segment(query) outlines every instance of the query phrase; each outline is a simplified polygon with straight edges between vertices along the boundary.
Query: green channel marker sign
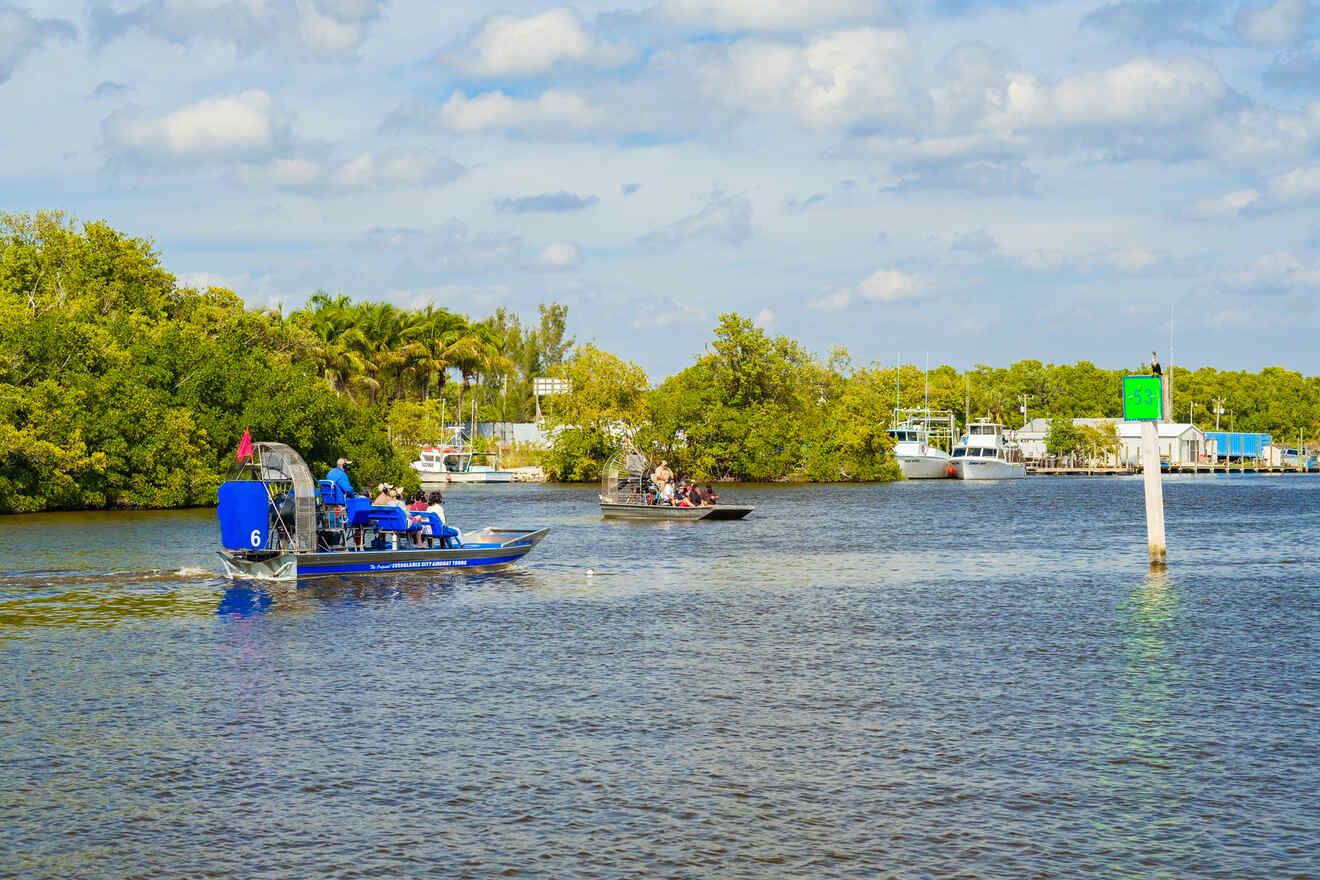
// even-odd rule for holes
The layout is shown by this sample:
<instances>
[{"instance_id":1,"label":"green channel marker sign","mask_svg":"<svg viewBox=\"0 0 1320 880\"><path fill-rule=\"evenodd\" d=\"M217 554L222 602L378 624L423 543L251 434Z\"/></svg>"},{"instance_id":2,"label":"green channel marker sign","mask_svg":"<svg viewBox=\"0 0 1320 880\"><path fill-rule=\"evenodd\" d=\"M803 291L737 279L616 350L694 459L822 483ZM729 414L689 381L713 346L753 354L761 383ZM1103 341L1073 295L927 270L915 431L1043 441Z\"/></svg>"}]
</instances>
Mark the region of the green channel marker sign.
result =
<instances>
[{"instance_id":1,"label":"green channel marker sign","mask_svg":"<svg viewBox=\"0 0 1320 880\"><path fill-rule=\"evenodd\" d=\"M1128 421L1158 421L1163 418L1161 377L1153 375L1134 375L1123 377L1123 395L1124 419Z\"/></svg>"}]
</instances>

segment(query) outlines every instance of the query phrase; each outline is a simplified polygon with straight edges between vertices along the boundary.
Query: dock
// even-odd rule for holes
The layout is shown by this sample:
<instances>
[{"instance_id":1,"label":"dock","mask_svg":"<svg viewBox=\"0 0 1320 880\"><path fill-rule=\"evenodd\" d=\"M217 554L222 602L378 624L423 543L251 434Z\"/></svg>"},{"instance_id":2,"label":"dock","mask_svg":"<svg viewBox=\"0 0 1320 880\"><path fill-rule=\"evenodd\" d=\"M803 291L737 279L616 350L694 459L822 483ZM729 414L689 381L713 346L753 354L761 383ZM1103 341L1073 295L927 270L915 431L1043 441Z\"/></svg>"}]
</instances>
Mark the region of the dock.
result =
<instances>
[{"instance_id":1,"label":"dock","mask_svg":"<svg viewBox=\"0 0 1320 880\"><path fill-rule=\"evenodd\" d=\"M1164 474L1194 475L1233 474L1258 474L1279 475L1320 473L1320 466L1304 467L1232 462L1228 463L1174 464L1161 466ZM1054 466L1048 467L1027 465L1027 475L1050 476L1134 476L1142 473L1139 466L1102 466L1096 467L1074 466Z\"/></svg>"}]
</instances>

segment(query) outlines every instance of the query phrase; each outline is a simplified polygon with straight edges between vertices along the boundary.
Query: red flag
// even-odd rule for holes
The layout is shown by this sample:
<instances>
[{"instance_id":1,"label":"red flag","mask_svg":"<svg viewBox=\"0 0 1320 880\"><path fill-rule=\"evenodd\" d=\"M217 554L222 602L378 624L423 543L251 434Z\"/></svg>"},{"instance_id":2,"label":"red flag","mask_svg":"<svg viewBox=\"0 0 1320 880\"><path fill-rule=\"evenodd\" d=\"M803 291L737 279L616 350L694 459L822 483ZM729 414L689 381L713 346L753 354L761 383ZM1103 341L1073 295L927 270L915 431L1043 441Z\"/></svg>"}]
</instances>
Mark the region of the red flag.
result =
<instances>
[{"instance_id":1,"label":"red flag","mask_svg":"<svg viewBox=\"0 0 1320 880\"><path fill-rule=\"evenodd\" d=\"M237 453L237 459L241 461L246 458L251 457L253 453L250 434L250 429L246 429L240 442Z\"/></svg>"}]
</instances>

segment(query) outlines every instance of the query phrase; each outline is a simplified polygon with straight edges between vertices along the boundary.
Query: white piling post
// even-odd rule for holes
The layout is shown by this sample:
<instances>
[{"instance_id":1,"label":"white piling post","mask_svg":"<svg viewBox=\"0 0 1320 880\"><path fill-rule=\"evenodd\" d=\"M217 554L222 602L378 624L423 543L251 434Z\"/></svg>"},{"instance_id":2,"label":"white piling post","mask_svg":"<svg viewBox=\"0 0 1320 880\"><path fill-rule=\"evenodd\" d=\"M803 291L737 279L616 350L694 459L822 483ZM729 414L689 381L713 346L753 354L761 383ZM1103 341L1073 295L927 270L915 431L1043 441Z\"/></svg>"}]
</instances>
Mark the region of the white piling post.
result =
<instances>
[{"instance_id":1,"label":"white piling post","mask_svg":"<svg viewBox=\"0 0 1320 880\"><path fill-rule=\"evenodd\" d=\"M1151 566L1165 566L1167 562L1167 548L1165 531L1160 462L1157 440L1157 427L1154 421L1144 421L1142 425L1142 452L1149 559Z\"/></svg>"}]
</instances>

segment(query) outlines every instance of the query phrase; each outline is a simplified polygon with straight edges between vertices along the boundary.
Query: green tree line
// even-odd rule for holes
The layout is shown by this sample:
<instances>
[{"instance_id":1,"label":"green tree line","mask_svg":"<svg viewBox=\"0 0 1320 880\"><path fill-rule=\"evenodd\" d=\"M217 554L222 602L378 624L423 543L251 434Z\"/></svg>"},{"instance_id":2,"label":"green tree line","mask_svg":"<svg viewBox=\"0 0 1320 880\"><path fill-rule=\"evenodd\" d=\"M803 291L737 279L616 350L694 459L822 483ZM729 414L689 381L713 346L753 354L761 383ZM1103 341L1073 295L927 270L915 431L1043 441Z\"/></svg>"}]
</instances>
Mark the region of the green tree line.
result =
<instances>
[{"instance_id":1,"label":"green tree line","mask_svg":"<svg viewBox=\"0 0 1320 880\"><path fill-rule=\"evenodd\" d=\"M355 480L416 485L409 463L418 443L442 439L443 424L468 419L530 421L537 411L531 379L545 375L567 378L571 392L541 400L553 439L543 461L552 478L589 481L625 439L672 462L680 472L702 479L876 480L898 476L885 430L892 408L923 405L1019 426L1023 399L1031 417L1120 416L1122 376L1145 368L1103 370L1088 362L1054 365L1026 359L1003 369L856 365L841 347L820 358L789 337L772 336L737 314L722 315L713 337L691 366L653 385L641 368L592 345L574 346L564 305L541 306L533 325L502 309L481 321L431 306L415 311L319 291L291 314L247 308L231 290L182 286L162 265L151 243L95 222L80 224L55 211L32 215L0 214L0 513L66 508L165 507L212 504L244 428L260 439L290 443L317 472L345 453L356 461ZM1174 374L1174 416L1213 429L1217 408L1224 429L1271 432L1283 442L1320 432L1320 381L1276 366L1252 374L1203 368Z\"/></svg>"}]
</instances>

